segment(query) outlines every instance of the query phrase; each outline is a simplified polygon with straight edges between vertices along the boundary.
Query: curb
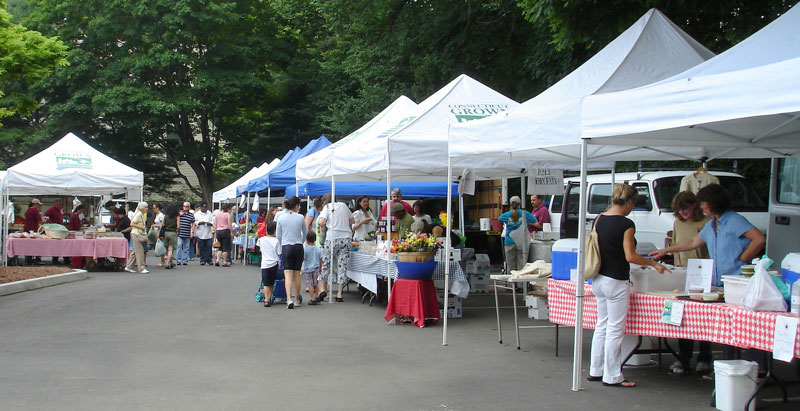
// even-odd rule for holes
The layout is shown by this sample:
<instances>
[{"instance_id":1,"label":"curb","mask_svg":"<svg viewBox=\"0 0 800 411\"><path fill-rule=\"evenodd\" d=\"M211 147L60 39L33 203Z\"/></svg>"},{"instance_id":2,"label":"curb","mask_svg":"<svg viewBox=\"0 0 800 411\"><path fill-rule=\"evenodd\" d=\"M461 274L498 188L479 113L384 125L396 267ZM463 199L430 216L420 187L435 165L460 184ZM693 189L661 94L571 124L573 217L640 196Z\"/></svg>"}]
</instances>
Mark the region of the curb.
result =
<instances>
[{"instance_id":1,"label":"curb","mask_svg":"<svg viewBox=\"0 0 800 411\"><path fill-rule=\"evenodd\" d=\"M0 284L0 296L18 293L22 292L61 284L71 282L83 280L88 278L88 274L86 270L77 270L67 273L59 274L43 277L35 278L14 282L4 284Z\"/></svg>"}]
</instances>

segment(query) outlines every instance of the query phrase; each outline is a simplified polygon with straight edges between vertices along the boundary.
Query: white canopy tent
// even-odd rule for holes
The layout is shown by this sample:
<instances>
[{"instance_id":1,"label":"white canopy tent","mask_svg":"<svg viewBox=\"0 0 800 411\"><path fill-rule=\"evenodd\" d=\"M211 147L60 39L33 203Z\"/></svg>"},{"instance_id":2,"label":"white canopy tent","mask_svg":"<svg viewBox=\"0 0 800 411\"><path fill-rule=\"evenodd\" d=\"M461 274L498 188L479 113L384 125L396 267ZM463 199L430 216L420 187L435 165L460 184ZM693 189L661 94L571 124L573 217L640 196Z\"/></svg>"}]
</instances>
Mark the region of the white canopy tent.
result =
<instances>
[{"instance_id":1,"label":"white canopy tent","mask_svg":"<svg viewBox=\"0 0 800 411\"><path fill-rule=\"evenodd\" d=\"M596 95L633 88L661 80L697 65L714 55L654 9L649 11L632 26L575 71L538 96L507 112L487 119L468 124L452 126L450 130L450 155L456 158L468 158L472 156L493 156L509 158L539 160L539 166L557 168L581 168L581 175L585 177L587 167L605 167L618 158L594 149L590 157L580 139L582 100L589 95ZM574 355L573 390L581 390L580 369L582 353L582 329L576 326ZM663 159L663 155L654 151L639 151L636 159ZM582 316L582 288L578 287L578 317ZM581 240L579 251L579 273L582 269L584 245ZM585 204L581 203L579 222L585 220ZM585 238L585 226L579 223L579 238ZM581 186L581 200L585 200L585 179ZM614 150L613 154L625 154L625 150ZM685 147L675 147L676 151L684 151ZM630 111L623 114L630 117Z\"/></svg>"},{"instance_id":2,"label":"white canopy tent","mask_svg":"<svg viewBox=\"0 0 800 411\"><path fill-rule=\"evenodd\" d=\"M362 142L366 144L375 143L369 140L372 136L385 132L413 114L418 105L406 96L400 96L371 120L357 130L327 147L297 161L296 176L296 181L326 180L337 174L333 167L335 157L340 162L345 162L349 160L346 156L348 151L338 149L346 144L356 148Z\"/></svg>"},{"instance_id":3,"label":"white canopy tent","mask_svg":"<svg viewBox=\"0 0 800 411\"><path fill-rule=\"evenodd\" d=\"M589 151L616 160L635 159L655 151L664 160L693 158L704 161L710 158L757 158L796 155L800 152L800 101L797 97L800 86L796 74L800 68L800 9L796 6L761 30L717 57L664 81L632 90L584 98L581 154L581 185L579 222L586 218L586 163L592 158ZM579 273L584 270L583 249L586 233L585 227L580 225ZM580 358L576 354L573 367L573 389L579 389ZM576 331L583 329L582 299L579 295L576 319ZM575 352L582 350L582 340L576 337ZM682 149L693 149L688 157ZM611 115L611 119L603 119L602 115Z\"/></svg>"},{"instance_id":4,"label":"white canopy tent","mask_svg":"<svg viewBox=\"0 0 800 411\"><path fill-rule=\"evenodd\" d=\"M382 181L388 179L401 179L405 181L440 181L447 172L447 129L450 124L482 118L515 107L517 103L466 75L462 74L418 105L415 112L387 128L375 128L336 148L331 170L326 176L317 175L315 180L334 175L338 181ZM488 158L484 159L472 159L454 164L460 169L470 168L475 174L477 180L484 176L513 175L517 177L526 163Z\"/></svg>"},{"instance_id":5,"label":"white canopy tent","mask_svg":"<svg viewBox=\"0 0 800 411\"><path fill-rule=\"evenodd\" d=\"M507 158L536 159L541 167L562 168L576 168L580 161L581 101L584 96L634 88L661 80L707 60L714 54L698 43L657 10L651 9L630 27L577 69L537 96L508 111L482 120L452 125L450 129L450 155L454 157L495 156ZM610 161L599 157L592 161L592 168L608 168L612 166ZM652 154L653 160L658 158L658 154Z\"/></svg>"},{"instance_id":6,"label":"white canopy tent","mask_svg":"<svg viewBox=\"0 0 800 411\"><path fill-rule=\"evenodd\" d=\"M583 126L582 135L592 145L613 145L613 148L600 148L608 152L620 152L622 146L644 148L646 144L650 150L629 151L625 159L634 158L639 152L657 152L659 157L684 158L681 154L687 148L691 148L690 158L746 158L791 155L800 153L800 76L800 7L794 7L758 32L713 59L663 81L631 90L587 97L584 101L582 119Z\"/></svg>"},{"instance_id":7,"label":"white canopy tent","mask_svg":"<svg viewBox=\"0 0 800 411\"><path fill-rule=\"evenodd\" d=\"M275 158L269 163L264 163L258 167L254 167L249 171L229 185L213 193L212 201L215 203L230 202L235 201L237 197L236 193L237 187L247 183L249 180L265 174L278 165L281 159Z\"/></svg>"},{"instance_id":8,"label":"white canopy tent","mask_svg":"<svg viewBox=\"0 0 800 411\"><path fill-rule=\"evenodd\" d=\"M18 195L52 195L89 196L123 194L130 200L142 200L144 180L143 173L111 158L97 150L72 133L69 133L54 144L35 155L8 169L0 185L2 192L2 210L6 210L9 203L9 196ZM8 234L8 224L3 222L3 245ZM3 251L3 260L5 265L7 252L4 246Z\"/></svg>"}]
</instances>

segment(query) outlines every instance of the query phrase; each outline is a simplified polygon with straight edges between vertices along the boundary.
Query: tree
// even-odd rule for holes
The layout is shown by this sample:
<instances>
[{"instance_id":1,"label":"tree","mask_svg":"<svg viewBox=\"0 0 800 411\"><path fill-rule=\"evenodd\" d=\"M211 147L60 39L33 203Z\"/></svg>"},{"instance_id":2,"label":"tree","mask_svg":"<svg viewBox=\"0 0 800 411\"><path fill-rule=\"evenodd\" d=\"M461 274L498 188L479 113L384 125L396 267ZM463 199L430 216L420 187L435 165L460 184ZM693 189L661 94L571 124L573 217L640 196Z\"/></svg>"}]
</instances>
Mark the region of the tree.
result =
<instances>
[{"instance_id":1,"label":"tree","mask_svg":"<svg viewBox=\"0 0 800 411\"><path fill-rule=\"evenodd\" d=\"M246 146L265 142L263 136L254 133L269 126L272 120L271 110L285 91L280 81L293 44L279 30L274 13L266 1L250 0L243 1L181 0L104 1L92 0L44 0L29 19L42 29L57 33L72 46L69 56L72 67L59 71L41 87L51 90L47 107L48 127L75 130L94 140L96 144L124 161L145 171L149 187L159 185L154 179L166 175L153 169L169 166L178 174L178 161L186 161L198 177L200 187L189 187L195 194L209 202L214 188L214 172L221 152L228 147Z\"/></svg>"},{"instance_id":2,"label":"tree","mask_svg":"<svg viewBox=\"0 0 800 411\"><path fill-rule=\"evenodd\" d=\"M711 50L719 53L747 37L790 8L796 2L783 0L712 0L700 2L689 0L600 0L590 1L534 0L516 0L528 20L535 25L543 24L549 26L552 33L552 43L559 49L568 49L576 46L598 50L605 45L651 8L657 8L693 37Z\"/></svg>"},{"instance_id":3,"label":"tree","mask_svg":"<svg viewBox=\"0 0 800 411\"><path fill-rule=\"evenodd\" d=\"M26 115L38 106L37 99L22 92L23 84L37 80L49 74L58 66L64 66L68 63L65 58L66 46L55 37L45 37L41 33L29 30L22 26L11 21L11 16L5 9L5 2L0 0L0 120L13 115ZM11 93L7 94L10 89Z\"/></svg>"}]
</instances>

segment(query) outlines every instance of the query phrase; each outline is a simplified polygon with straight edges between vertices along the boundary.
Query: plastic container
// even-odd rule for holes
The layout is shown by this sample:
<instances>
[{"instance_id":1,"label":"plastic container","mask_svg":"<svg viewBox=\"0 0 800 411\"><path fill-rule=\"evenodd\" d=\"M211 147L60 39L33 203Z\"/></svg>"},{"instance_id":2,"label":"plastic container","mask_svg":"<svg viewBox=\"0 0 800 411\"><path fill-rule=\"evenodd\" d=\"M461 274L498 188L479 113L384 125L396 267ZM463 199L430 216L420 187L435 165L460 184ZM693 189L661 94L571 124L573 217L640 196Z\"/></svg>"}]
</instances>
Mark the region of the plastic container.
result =
<instances>
[{"instance_id":1,"label":"plastic container","mask_svg":"<svg viewBox=\"0 0 800 411\"><path fill-rule=\"evenodd\" d=\"M790 312L796 316L800 316L800 281L795 281L790 291Z\"/></svg>"},{"instance_id":2,"label":"plastic container","mask_svg":"<svg viewBox=\"0 0 800 411\"><path fill-rule=\"evenodd\" d=\"M800 253L790 253L782 260L781 267L781 276L784 282L786 283L790 290L793 283L799 279L800 275Z\"/></svg>"},{"instance_id":3,"label":"plastic container","mask_svg":"<svg viewBox=\"0 0 800 411\"><path fill-rule=\"evenodd\" d=\"M579 240L577 239L562 239L554 242L552 249L552 275L553 279L562 280L570 280L570 269L577 269L577 260Z\"/></svg>"},{"instance_id":4,"label":"plastic container","mask_svg":"<svg viewBox=\"0 0 800 411\"><path fill-rule=\"evenodd\" d=\"M492 231L502 231L503 229L503 223L500 222L499 219L494 218L490 220Z\"/></svg>"},{"instance_id":5,"label":"plastic container","mask_svg":"<svg viewBox=\"0 0 800 411\"><path fill-rule=\"evenodd\" d=\"M756 379L758 367L756 362L741 360L716 360L714 364L715 378L716 408L725 411L738 411L744 409L745 405L756 389ZM752 401L748 410L752 411L755 410L755 401Z\"/></svg>"},{"instance_id":6,"label":"plastic container","mask_svg":"<svg viewBox=\"0 0 800 411\"><path fill-rule=\"evenodd\" d=\"M721 280L723 281L724 285L725 302L730 304L742 306L743 304L743 300L749 285L750 277L736 276L722 276Z\"/></svg>"},{"instance_id":7,"label":"plastic container","mask_svg":"<svg viewBox=\"0 0 800 411\"><path fill-rule=\"evenodd\" d=\"M437 262L432 259L426 262L407 262L395 261L397 268L399 278L411 280L430 280L437 267Z\"/></svg>"},{"instance_id":8,"label":"plastic container","mask_svg":"<svg viewBox=\"0 0 800 411\"><path fill-rule=\"evenodd\" d=\"M480 231L490 231L491 229L491 219L489 218L480 218L479 223L480 227Z\"/></svg>"}]
</instances>

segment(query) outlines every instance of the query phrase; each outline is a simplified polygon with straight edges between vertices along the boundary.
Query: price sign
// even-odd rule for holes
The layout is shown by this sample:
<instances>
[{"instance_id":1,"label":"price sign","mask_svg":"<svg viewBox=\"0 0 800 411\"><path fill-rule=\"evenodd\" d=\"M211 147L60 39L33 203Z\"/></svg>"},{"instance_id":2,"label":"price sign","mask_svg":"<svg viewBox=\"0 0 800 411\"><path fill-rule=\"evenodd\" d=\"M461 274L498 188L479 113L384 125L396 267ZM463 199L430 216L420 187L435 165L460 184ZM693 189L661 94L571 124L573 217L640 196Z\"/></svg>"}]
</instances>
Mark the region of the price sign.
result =
<instances>
[{"instance_id":1,"label":"price sign","mask_svg":"<svg viewBox=\"0 0 800 411\"><path fill-rule=\"evenodd\" d=\"M554 195L563 194L564 190L563 170L557 169L535 168L528 171L528 194Z\"/></svg>"}]
</instances>

